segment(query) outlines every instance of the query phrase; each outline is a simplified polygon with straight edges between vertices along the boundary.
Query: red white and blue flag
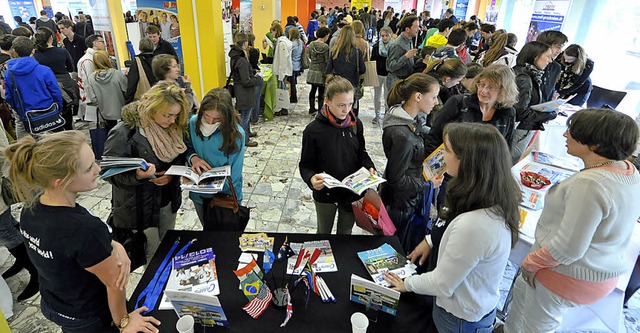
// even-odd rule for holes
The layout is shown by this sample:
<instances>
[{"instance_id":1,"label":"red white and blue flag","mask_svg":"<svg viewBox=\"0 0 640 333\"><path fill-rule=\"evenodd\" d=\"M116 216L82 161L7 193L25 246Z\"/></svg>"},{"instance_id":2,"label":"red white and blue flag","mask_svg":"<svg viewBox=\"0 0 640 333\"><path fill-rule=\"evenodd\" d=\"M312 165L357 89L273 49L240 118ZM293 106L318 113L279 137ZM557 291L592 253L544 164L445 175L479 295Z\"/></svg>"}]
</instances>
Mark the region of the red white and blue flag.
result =
<instances>
[{"instance_id":1,"label":"red white and blue flag","mask_svg":"<svg viewBox=\"0 0 640 333\"><path fill-rule=\"evenodd\" d=\"M288 286L285 286L285 291L287 299L286 316L284 321L281 325L280 327L282 327L286 326L289 320L291 319L293 312L291 300L291 296L288 289Z\"/></svg>"},{"instance_id":2,"label":"red white and blue flag","mask_svg":"<svg viewBox=\"0 0 640 333\"><path fill-rule=\"evenodd\" d=\"M260 288L259 292L250 302L246 304L243 308L250 316L254 318L258 318L268 307L273 297L273 296L268 287L266 283L263 283Z\"/></svg>"}]
</instances>

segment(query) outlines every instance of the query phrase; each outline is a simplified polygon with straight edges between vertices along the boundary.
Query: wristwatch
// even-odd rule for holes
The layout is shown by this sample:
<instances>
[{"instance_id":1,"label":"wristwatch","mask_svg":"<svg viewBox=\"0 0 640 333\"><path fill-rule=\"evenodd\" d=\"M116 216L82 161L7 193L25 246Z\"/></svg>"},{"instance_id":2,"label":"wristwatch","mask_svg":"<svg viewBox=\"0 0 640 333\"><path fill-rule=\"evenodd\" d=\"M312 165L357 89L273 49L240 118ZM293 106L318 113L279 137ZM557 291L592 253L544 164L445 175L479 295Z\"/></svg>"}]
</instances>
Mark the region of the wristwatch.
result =
<instances>
[{"instance_id":1,"label":"wristwatch","mask_svg":"<svg viewBox=\"0 0 640 333\"><path fill-rule=\"evenodd\" d=\"M130 319L129 313L121 319L117 325L117 327L120 331L124 330L129 323Z\"/></svg>"}]
</instances>

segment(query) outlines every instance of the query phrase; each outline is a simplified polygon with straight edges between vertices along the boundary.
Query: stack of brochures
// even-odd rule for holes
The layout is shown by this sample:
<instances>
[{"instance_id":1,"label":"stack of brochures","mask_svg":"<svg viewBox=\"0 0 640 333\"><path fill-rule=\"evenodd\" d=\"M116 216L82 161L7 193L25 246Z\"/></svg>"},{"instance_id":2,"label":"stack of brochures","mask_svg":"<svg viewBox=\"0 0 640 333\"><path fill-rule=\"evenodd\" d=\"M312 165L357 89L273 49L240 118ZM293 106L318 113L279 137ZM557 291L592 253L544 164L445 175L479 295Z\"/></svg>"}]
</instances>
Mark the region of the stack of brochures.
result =
<instances>
[{"instance_id":1,"label":"stack of brochures","mask_svg":"<svg viewBox=\"0 0 640 333\"><path fill-rule=\"evenodd\" d=\"M104 179L114 175L138 169L145 171L149 168L149 163L142 158L128 157L124 157L102 156L102 160L99 161L99 165L102 170L100 178Z\"/></svg>"},{"instance_id":2,"label":"stack of brochures","mask_svg":"<svg viewBox=\"0 0 640 333\"><path fill-rule=\"evenodd\" d=\"M395 316L396 315L401 293L392 289L384 287L353 274L351 275L350 300L356 303L365 305L368 309L372 309L377 311L381 311Z\"/></svg>"},{"instance_id":3,"label":"stack of brochures","mask_svg":"<svg viewBox=\"0 0 640 333\"><path fill-rule=\"evenodd\" d=\"M412 263L403 255L397 252L392 246L386 243L375 249L359 252L357 254L375 283L382 286L388 287L392 286L384 280L384 274L382 273L389 272L394 273L403 279L409 276L416 274L416 266Z\"/></svg>"},{"instance_id":4,"label":"stack of brochures","mask_svg":"<svg viewBox=\"0 0 640 333\"><path fill-rule=\"evenodd\" d=\"M231 168L229 165L213 168L199 175L189 167L174 165L167 170L165 174L181 176L181 190L206 194L212 194L220 192L224 186L226 177L231 176Z\"/></svg>"},{"instance_id":5,"label":"stack of brochures","mask_svg":"<svg viewBox=\"0 0 640 333\"><path fill-rule=\"evenodd\" d=\"M294 272L294 267L298 259L298 255L303 247L309 254L313 253L316 248L322 251L320 255L312 265L312 269L317 273L334 272L339 271L337 267L330 243L328 240L319 240L317 241L309 241L302 243L290 243L290 247L294 251L295 255L289 258L287 264L287 274L299 275L305 267L306 260L302 260L299 264L297 269Z\"/></svg>"}]
</instances>

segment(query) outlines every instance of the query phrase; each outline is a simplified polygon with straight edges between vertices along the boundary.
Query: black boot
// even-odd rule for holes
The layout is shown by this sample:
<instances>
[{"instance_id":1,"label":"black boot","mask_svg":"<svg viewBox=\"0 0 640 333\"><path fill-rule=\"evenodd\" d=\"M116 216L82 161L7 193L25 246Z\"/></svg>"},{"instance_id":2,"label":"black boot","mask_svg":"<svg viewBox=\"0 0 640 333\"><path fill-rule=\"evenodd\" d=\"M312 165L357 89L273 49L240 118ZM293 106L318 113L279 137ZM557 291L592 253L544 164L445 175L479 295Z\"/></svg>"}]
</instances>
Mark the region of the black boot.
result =
<instances>
[{"instance_id":1,"label":"black boot","mask_svg":"<svg viewBox=\"0 0 640 333\"><path fill-rule=\"evenodd\" d=\"M2 274L2 278L6 280L7 279L19 273L24 268L18 260L16 259L14 263L8 270L3 273ZM10 250L9 250L10 252L12 251Z\"/></svg>"},{"instance_id":2,"label":"black boot","mask_svg":"<svg viewBox=\"0 0 640 333\"><path fill-rule=\"evenodd\" d=\"M26 246L22 244L8 251L16 258L16 263L14 265L19 265L24 268L28 271L30 275L30 279L26 287L23 291L17 298L18 302L19 301L25 300L35 295L39 291L38 273L36 267L32 263L28 256Z\"/></svg>"}]
</instances>

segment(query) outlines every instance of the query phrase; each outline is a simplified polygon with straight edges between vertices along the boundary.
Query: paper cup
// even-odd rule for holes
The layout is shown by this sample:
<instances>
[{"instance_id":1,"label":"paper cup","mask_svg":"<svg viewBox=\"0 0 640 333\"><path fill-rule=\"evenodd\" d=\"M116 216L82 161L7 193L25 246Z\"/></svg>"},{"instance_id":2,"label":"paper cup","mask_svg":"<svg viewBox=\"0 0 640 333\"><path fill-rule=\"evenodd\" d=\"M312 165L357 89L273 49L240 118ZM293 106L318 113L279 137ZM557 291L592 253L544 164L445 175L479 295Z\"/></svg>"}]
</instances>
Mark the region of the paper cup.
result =
<instances>
[{"instance_id":1,"label":"paper cup","mask_svg":"<svg viewBox=\"0 0 640 333\"><path fill-rule=\"evenodd\" d=\"M351 316L352 330L353 333L365 333L369 324L369 321L366 315L360 312L356 312Z\"/></svg>"},{"instance_id":2,"label":"paper cup","mask_svg":"<svg viewBox=\"0 0 640 333\"><path fill-rule=\"evenodd\" d=\"M193 333L194 331L194 317L190 315L184 315L177 321L176 328L179 333Z\"/></svg>"}]
</instances>

